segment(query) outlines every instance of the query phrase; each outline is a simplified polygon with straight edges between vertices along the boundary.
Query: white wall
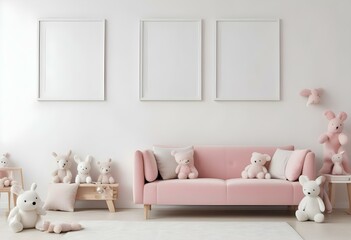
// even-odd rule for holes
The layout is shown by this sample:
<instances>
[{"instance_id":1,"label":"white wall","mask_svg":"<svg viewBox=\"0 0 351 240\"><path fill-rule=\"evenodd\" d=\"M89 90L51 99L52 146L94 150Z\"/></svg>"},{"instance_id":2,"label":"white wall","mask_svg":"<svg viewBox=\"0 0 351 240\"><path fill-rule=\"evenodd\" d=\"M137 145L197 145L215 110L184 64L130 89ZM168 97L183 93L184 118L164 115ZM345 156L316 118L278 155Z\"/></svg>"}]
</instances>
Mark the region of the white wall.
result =
<instances>
[{"instance_id":1,"label":"white wall","mask_svg":"<svg viewBox=\"0 0 351 240\"><path fill-rule=\"evenodd\" d=\"M4 21L0 36L4 46L1 53L5 60L1 65L0 120L0 152L8 152L12 154L13 165L23 166L26 186L34 181L39 183L39 190L44 199L51 172L56 167L50 152L64 153L69 149L81 155L90 154L99 160L113 159L115 163L115 174L121 187L117 207L133 207L132 194L133 155L135 150L147 148L154 144L182 144L284 145L293 143L298 148L311 148L321 162L322 146L317 142L318 136L326 130L327 121L323 116L323 110L329 108L337 112L344 111L351 113L351 103L349 99L351 68L351 30L351 2L346 0L269 0L265 1L257 0L104 0L2 0L1 15ZM107 24L106 70L107 102L40 102L36 100L38 85L38 18L106 18ZM225 18L281 18L281 102L214 102L214 49L215 20ZM139 22L140 18L203 18L203 102L139 102L138 97L138 60ZM305 107L306 99L299 96L301 88L323 87L326 91L321 106ZM347 202L343 187L338 192L337 206L346 208ZM346 124L346 132L350 135L350 119Z\"/></svg>"}]
</instances>

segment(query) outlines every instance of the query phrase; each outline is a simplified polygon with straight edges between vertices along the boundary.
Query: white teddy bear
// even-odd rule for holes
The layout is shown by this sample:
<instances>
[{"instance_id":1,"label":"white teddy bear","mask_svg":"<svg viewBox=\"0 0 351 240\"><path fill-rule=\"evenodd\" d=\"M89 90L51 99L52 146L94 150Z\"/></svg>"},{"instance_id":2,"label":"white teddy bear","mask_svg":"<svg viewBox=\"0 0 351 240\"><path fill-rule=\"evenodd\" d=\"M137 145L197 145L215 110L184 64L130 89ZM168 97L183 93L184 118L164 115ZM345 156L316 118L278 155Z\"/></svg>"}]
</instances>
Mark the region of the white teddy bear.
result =
<instances>
[{"instance_id":1,"label":"white teddy bear","mask_svg":"<svg viewBox=\"0 0 351 240\"><path fill-rule=\"evenodd\" d=\"M112 159L110 159L106 162L102 162L98 161L97 164L98 165L100 170L100 174L97 181L98 183L107 184L111 184L115 183L115 181L110 172L111 171Z\"/></svg>"},{"instance_id":2,"label":"white teddy bear","mask_svg":"<svg viewBox=\"0 0 351 240\"><path fill-rule=\"evenodd\" d=\"M320 190L320 186L324 180L324 176L320 176L314 181L312 180L310 181L307 176L302 175L299 177L299 181L302 186L305 197L301 201L298 206L298 209L295 214L298 221L302 221L313 220L316 222L320 223L324 221L324 216L322 212L326 211L325 210L325 206L322 199L319 196Z\"/></svg>"},{"instance_id":3,"label":"white teddy bear","mask_svg":"<svg viewBox=\"0 0 351 240\"><path fill-rule=\"evenodd\" d=\"M268 172L265 166L264 166L266 162L271 160L271 157L267 154L263 154L255 152L253 152L252 155L251 160L251 164L245 167L244 171L242 171L241 176L246 179L248 178L269 179L271 178L271 176Z\"/></svg>"},{"instance_id":4,"label":"white teddy bear","mask_svg":"<svg viewBox=\"0 0 351 240\"><path fill-rule=\"evenodd\" d=\"M42 227L43 221L42 223L41 215L45 215L46 211L42 208L43 204L39 196L35 191L37 184L33 183L29 191L23 191L22 187L18 185L11 186L11 192L19 196L18 197L16 203L16 207L13 208L9 214L8 219L9 225L11 229L15 232L20 232L24 229L31 228L35 228L42 231Z\"/></svg>"},{"instance_id":5,"label":"white teddy bear","mask_svg":"<svg viewBox=\"0 0 351 240\"><path fill-rule=\"evenodd\" d=\"M80 183L91 183L92 181L92 179L90 175L91 165L91 156L89 155L88 154L84 162L78 157L80 156L75 155L74 158L75 162L79 165L77 165L77 169L78 173L75 179L75 183L79 184Z\"/></svg>"},{"instance_id":6,"label":"white teddy bear","mask_svg":"<svg viewBox=\"0 0 351 240\"><path fill-rule=\"evenodd\" d=\"M67 155L59 155L54 152L51 154L54 156L57 163L57 170L56 170L52 173L53 177L53 183L71 183L72 178L72 174L70 170L71 162L70 160L71 150L70 150Z\"/></svg>"}]
</instances>

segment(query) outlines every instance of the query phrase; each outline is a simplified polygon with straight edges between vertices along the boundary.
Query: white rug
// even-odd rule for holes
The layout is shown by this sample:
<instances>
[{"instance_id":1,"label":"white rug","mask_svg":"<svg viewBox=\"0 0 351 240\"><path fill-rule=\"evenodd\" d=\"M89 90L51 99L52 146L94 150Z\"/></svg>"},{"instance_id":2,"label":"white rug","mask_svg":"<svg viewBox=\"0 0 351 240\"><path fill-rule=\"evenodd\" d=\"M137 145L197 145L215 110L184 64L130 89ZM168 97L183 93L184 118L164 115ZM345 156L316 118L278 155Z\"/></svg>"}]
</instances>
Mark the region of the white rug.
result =
<instances>
[{"instance_id":1,"label":"white rug","mask_svg":"<svg viewBox=\"0 0 351 240\"><path fill-rule=\"evenodd\" d=\"M302 240L298 233L288 224L284 222L153 222L149 220L147 221L84 221L80 222L85 229L75 232L70 232L64 235L63 239L72 240L134 240L200 240L211 239L226 240L230 239L241 240Z\"/></svg>"}]
</instances>

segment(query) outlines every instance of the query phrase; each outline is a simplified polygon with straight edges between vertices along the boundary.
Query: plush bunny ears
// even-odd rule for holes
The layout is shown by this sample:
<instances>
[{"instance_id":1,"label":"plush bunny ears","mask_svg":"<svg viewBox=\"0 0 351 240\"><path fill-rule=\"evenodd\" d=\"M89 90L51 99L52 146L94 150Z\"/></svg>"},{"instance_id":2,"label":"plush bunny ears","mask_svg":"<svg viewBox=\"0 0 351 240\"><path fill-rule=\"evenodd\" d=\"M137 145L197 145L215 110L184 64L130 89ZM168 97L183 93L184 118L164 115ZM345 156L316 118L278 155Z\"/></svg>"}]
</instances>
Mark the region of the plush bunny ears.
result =
<instances>
[{"instance_id":1,"label":"plush bunny ears","mask_svg":"<svg viewBox=\"0 0 351 240\"><path fill-rule=\"evenodd\" d=\"M75 155L74 158L75 162L78 164L81 162L83 162L78 155ZM87 155L85 161L85 162L90 163L92 159L93 158L89 155Z\"/></svg>"},{"instance_id":2,"label":"plush bunny ears","mask_svg":"<svg viewBox=\"0 0 351 240\"><path fill-rule=\"evenodd\" d=\"M324 113L324 114L328 120L330 120L335 118L339 118L342 122L346 120L348 116L347 113L343 112L340 112L337 117L334 112L330 110L326 110Z\"/></svg>"},{"instance_id":3,"label":"plush bunny ears","mask_svg":"<svg viewBox=\"0 0 351 240\"><path fill-rule=\"evenodd\" d=\"M310 181L308 177L304 175L301 175L299 178L299 182L302 186L303 185L307 182ZM325 181L325 177L323 176L319 176L319 177L315 179L315 181L319 186Z\"/></svg>"}]
</instances>

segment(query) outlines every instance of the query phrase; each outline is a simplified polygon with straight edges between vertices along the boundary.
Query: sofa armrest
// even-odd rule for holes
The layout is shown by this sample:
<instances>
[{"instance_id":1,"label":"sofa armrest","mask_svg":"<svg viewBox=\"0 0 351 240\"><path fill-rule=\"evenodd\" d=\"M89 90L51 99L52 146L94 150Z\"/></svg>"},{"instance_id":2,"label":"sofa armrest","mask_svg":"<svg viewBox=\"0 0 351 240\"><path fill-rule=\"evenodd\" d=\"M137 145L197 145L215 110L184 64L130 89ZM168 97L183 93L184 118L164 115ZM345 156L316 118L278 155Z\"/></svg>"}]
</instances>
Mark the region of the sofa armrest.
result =
<instances>
[{"instance_id":1,"label":"sofa armrest","mask_svg":"<svg viewBox=\"0 0 351 240\"><path fill-rule=\"evenodd\" d=\"M306 155L304 162L303 168L302 171L302 175L303 175L307 176L310 180L314 180L316 177L316 169L315 158L315 154L312 152L308 152Z\"/></svg>"},{"instance_id":2,"label":"sofa armrest","mask_svg":"<svg viewBox=\"0 0 351 240\"><path fill-rule=\"evenodd\" d=\"M143 202L143 191L145 182L144 167L143 156L142 152L138 150L138 151L135 152L134 167L134 172L133 191L133 195L134 203L138 204L142 204Z\"/></svg>"}]
</instances>

